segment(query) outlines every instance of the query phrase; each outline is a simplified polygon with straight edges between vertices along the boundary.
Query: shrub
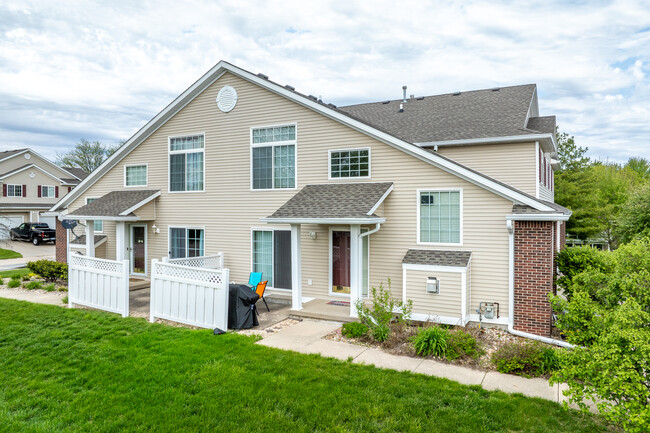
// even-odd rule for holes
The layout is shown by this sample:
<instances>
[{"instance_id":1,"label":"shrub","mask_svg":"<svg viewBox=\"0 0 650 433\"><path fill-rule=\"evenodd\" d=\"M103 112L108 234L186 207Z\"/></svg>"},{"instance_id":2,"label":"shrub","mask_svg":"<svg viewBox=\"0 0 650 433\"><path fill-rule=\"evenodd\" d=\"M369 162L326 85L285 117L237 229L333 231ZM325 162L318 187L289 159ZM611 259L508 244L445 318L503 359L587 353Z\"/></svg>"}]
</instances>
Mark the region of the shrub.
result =
<instances>
[{"instance_id":1,"label":"shrub","mask_svg":"<svg viewBox=\"0 0 650 433\"><path fill-rule=\"evenodd\" d=\"M445 357L449 360L453 360L467 356L468 357L475 359L479 357L483 354L483 350L479 346L477 340L469 333L461 329L455 329L450 332L450 337L448 342L449 348Z\"/></svg>"},{"instance_id":2,"label":"shrub","mask_svg":"<svg viewBox=\"0 0 650 433\"><path fill-rule=\"evenodd\" d=\"M349 338L358 338L366 334L369 328L365 325L361 323L357 322L352 322L343 324L342 329L342 334Z\"/></svg>"},{"instance_id":3,"label":"shrub","mask_svg":"<svg viewBox=\"0 0 650 433\"><path fill-rule=\"evenodd\" d=\"M27 263L27 267L33 272L39 275L48 282L54 282L58 280L67 280L67 275L68 271L67 264L49 260L40 260Z\"/></svg>"},{"instance_id":4,"label":"shrub","mask_svg":"<svg viewBox=\"0 0 650 433\"><path fill-rule=\"evenodd\" d=\"M42 287L42 283L38 281L31 281L29 282L24 284L24 288L31 290L37 289L41 289Z\"/></svg>"},{"instance_id":5,"label":"shrub","mask_svg":"<svg viewBox=\"0 0 650 433\"><path fill-rule=\"evenodd\" d=\"M439 326L433 326L419 329L417 334L411 338L415 350L418 355L425 357L431 355L442 357L446 356L449 345L449 341L451 336L449 331Z\"/></svg>"},{"instance_id":6,"label":"shrub","mask_svg":"<svg viewBox=\"0 0 650 433\"><path fill-rule=\"evenodd\" d=\"M371 334L375 340L384 342L388 339L390 332L390 325L392 321L402 324L409 320L412 312L412 300L407 300L406 302L398 301L392 297L391 288L391 282L388 278L388 289L384 289L383 284L380 284L379 289L372 287L371 291L372 303L372 309L368 308L361 299L356 302L356 307L359 317L360 322L364 324L371 330Z\"/></svg>"},{"instance_id":7,"label":"shrub","mask_svg":"<svg viewBox=\"0 0 650 433\"><path fill-rule=\"evenodd\" d=\"M561 250L557 255L556 260L559 272L562 275L557 278L557 283L564 289L564 293L569 299L572 294L572 281L575 276L585 271L593 269L596 270L605 271L612 266L606 253L591 247L571 247Z\"/></svg>"},{"instance_id":8,"label":"shrub","mask_svg":"<svg viewBox=\"0 0 650 433\"><path fill-rule=\"evenodd\" d=\"M12 288L16 288L21 286L21 283L19 279L12 279L7 283L7 287Z\"/></svg>"},{"instance_id":9,"label":"shrub","mask_svg":"<svg viewBox=\"0 0 650 433\"><path fill-rule=\"evenodd\" d=\"M67 295L62 298L62 303L67 304L68 304L68 302L69 300Z\"/></svg>"},{"instance_id":10,"label":"shrub","mask_svg":"<svg viewBox=\"0 0 650 433\"><path fill-rule=\"evenodd\" d=\"M21 277L22 281L28 281L32 278L28 275L24 275Z\"/></svg>"},{"instance_id":11,"label":"shrub","mask_svg":"<svg viewBox=\"0 0 650 433\"><path fill-rule=\"evenodd\" d=\"M536 376L541 376L550 373L558 368L558 360L554 349L543 346L537 342L527 342L523 343L507 343L497 350L492 356L492 361L499 372L519 375L527 377Z\"/></svg>"},{"instance_id":12,"label":"shrub","mask_svg":"<svg viewBox=\"0 0 650 433\"><path fill-rule=\"evenodd\" d=\"M55 290L55 284L53 283L51 283L43 287L43 289L49 292Z\"/></svg>"}]
</instances>

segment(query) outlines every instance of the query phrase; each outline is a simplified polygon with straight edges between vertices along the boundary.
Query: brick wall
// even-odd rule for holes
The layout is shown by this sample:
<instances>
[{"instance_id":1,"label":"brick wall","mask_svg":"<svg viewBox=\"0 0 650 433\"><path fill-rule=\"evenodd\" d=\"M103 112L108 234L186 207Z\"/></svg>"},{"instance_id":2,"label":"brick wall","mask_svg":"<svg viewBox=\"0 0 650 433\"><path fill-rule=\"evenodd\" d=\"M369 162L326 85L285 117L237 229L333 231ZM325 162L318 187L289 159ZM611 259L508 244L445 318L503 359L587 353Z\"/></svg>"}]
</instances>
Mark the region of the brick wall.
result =
<instances>
[{"instance_id":1,"label":"brick wall","mask_svg":"<svg viewBox=\"0 0 650 433\"><path fill-rule=\"evenodd\" d=\"M551 328L551 308L547 298L548 294L554 290L553 278L554 272L555 222L547 221L515 221L514 248L514 295L515 301L514 329L543 336L550 336Z\"/></svg>"},{"instance_id":2,"label":"brick wall","mask_svg":"<svg viewBox=\"0 0 650 433\"><path fill-rule=\"evenodd\" d=\"M67 263L67 231L62 225L61 221L57 217L56 222L56 261L58 262Z\"/></svg>"}]
</instances>

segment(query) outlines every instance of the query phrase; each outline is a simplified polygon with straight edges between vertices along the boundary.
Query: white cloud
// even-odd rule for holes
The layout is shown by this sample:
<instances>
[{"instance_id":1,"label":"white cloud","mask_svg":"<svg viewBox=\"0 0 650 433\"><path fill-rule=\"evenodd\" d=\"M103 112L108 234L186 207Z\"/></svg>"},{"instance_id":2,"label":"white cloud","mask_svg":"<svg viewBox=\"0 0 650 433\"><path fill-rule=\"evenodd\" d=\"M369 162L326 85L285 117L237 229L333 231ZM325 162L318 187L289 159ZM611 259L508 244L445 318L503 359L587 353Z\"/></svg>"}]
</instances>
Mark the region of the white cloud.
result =
<instances>
[{"instance_id":1,"label":"white cloud","mask_svg":"<svg viewBox=\"0 0 650 433\"><path fill-rule=\"evenodd\" d=\"M650 129L646 125L649 113L650 87L646 71L650 58L650 11L642 1L501 3L492 1L448 2L404 1L397 6L394 2L335 1L307 3L297 0L249 2L231 0L220 2L99 2L78 4L22 1L0 5L0 103L0 148L39 145L42 152L51 156L83 137L112 143L131 134L222 58L254 72L263 72L279 83L290 83L300 91L340 105L400 97L402 84L408 84L410 93L422 95L534 82L539 86L542 115L557 114L560 128L576 136L578 144L590 147L591 156L622 160L633 155L649 156Z\"/></svg>"}]
</instances>

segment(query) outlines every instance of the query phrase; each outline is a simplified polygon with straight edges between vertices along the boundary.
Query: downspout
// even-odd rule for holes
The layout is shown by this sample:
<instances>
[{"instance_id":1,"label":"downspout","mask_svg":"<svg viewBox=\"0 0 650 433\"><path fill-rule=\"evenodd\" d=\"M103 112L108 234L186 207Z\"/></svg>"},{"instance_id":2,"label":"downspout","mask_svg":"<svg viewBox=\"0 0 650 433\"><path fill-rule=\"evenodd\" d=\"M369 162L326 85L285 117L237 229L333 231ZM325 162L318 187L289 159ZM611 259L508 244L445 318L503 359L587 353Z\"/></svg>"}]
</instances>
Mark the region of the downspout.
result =
<instances>
[{"instance_id":1,"label":"downspout","mask_svg":"<svg viewBox=\"0 0 650 433\"><path fill-rule=\"evenodd\" d=\"M514 226L512 220L507 220L506 223L509 236L509 307L508 332L514 335L543 342L549 344L555 345L567 348L573 348L573 345L563 341L541 336L534 334L521 331L514 329Z\"/></svg>"},{"instance_id":2,"label":"downspout","mask_svg":"<svg viewBox=\"0 0 650 433\"><path fill-rule=\"evenodd\" d=\"M381 227L381 223L377 223L375 228L374 229L367 232L361 233L360 233L358 237L359 241L359 251L362 251L362 238L366 236L368 236L375 233L379 231ZM361 288L361 284L362 278L361 271L362 267L360 262L358 266L359 270L359 280L360 280L358 285L360 292L360 298L358 299L363 299L363 289ZM360 253L358 260L361 261L361 255Z\"/></svg>"}]
</instances>

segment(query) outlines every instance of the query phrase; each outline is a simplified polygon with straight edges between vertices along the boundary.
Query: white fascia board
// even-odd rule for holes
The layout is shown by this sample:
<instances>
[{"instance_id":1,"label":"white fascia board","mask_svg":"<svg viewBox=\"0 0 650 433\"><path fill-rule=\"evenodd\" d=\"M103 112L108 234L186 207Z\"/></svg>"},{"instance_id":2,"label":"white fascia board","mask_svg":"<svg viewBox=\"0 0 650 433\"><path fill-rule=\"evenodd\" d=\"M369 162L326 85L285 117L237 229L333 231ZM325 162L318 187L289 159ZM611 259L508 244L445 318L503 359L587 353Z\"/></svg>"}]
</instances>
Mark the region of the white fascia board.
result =
<instances>
[{"instance_id":1,"label":"white fascia board","mask_svg":"<svg viewBox=\"0 0 650 433\"><path fill-rule=\"evenodd\" d=\"M23 150L19 152L6 157L2 159L0 159L0 162L2 162L23 154L31 150L29 149L23 149Z\"/></svg>"},{"instance_id":2,"label":"white fascia board","mask_svg":"<svg viewBox=\"0 0 650 433\"><path fill-rule=\"evenodd\" d=\"M43 161L49 164L57 169L62 171L74 178L78 180L82 180L79 177L59 166L53 163L48 159L44 157L36 152L30 149L28 149L29 152L34 155L41 159Z\"/></svg>"},{"instance_id":3,"label":"white fascia board","mask_svg":"<svg viewBox=\"0 0 650 433\"><path fill-rule=\"evenodd\" d=\"M79 215L75 215L69 214L64 216L66 217L58 219L79 220L88 220L117 221L139 221L141 217L135 216L101 216Z\"/></svg>"},{"instance_id":4,"label":"white fascia board","mask_svg":"<svg viewBox=\"0 0 650 433\"><path fill-rule=\"evenodd\" d=\"M161 195L161 191L158 191L140 202L129 208L119 214L121 216L126 216L153 200Z\"/></svg>"},{"instance_id":5,"label":"white fascia board","mask_svg":"<svg viewBox=\"0 0 650 433\"><path fill-rule=\"evenodd\" d=\"M9 209L13 210L20 209L33 210L48 209L47 203L42 206L40 205L28 206L28 204L23 204L17 203L19 204L15 204L3 205L0 209L0 213L4 210Z\"/></svg>"},{"instance_id":6,"label":"white fascia board","mask_svg":"<svg viewBox=\"0 0 650 433\"><path fill-rule=\"evenodd\" d=\"M521 221L566 221L570 219L571 214L568 215L559 213L560 214L514 214L506 215L506 220Z\"/></svg>"},{"instance_id":7,"label":"white fascia board","mask_svg":"<svg viewBox=\"0 0 650 433\"><path fill-rule=\"evenodd\" d=\"M393 190L394 188L394 184L388 188L388 189L382 196L375 205L371 208L367 214L369 216L373 214L379 207Z\"/></svg>"},{"instance_id":8,"label":"white fascia board","mask_svg":"<svg viewBox=\"0 0 650 433\"><path fill-rule=\"evenodd\" d=\"M550 141L553 146L554 144L554 134L545 133L541 134L533 134L510 136L480 138L464 139L423 142L413 143L421 147L432 147L437 146L441 147L450 146L476 145L485 144L493 144L519 142L535 141L542 140Z\"/></svg>"},{"instance_id":9,"label":"white fascia board","mask_svg":"<svg viewBox=\"0 0 650 433\"><path fill-rule=\"evenodd\" d=\"M60 183L64 183L61 179L54 175L41 168L37 165L33 163L29 165L18 169L17 169L2 176L0 179L4 179L8 177L12 176L28 169L32 168L36 169L40 171L46 175L59 182Z\"/></svg>"},{"instance_id":10,"label":"white fascia board","mask_svg":"<svg viewBox=\"0 0 650 433\"><path fill-rule=\"evenodd\" d=\"M451 161L441 158L417 146L397 138L387 133L378 130L366 124L308 98L297 94L283 87L226 62L221 61L205 74L143 127L99 167L78 185L72 192L68 194L51 209L55 210L68 205L82 194L94 181L102 176L177 112L226 72L228 72L299 104L387 144L402 150L439 168L501 196L519 203L525 204L542 211L548 211L553 210L535 200L457 164ZM551 134L543 134L544 138L551 137Z\"/></svg>"},{"instance_id":11,"label":"white fascia board","mask_svg":"<svg viewBox=\"0 0 650 433\"><path fill-rule=\"evenodd\" d=\"M351 224L358 224L362 225L369 224L383 223L387 220L384 218L260 218L260 221L268 223L287 224L344 224L344 225Z\"/></svg>"},{"instance_id":12,"label":"white fascia board","mask_svg":"<svg viewBox=\"0 0 650 433\"><path fill-rule=\"evenodd\" d=\"M426 271L437 272L460 273L466 273L468 267L464 266L449 266L431 265L421 264L403 263L401 267L405 270Z\"/></svg>"}]
</instances>

